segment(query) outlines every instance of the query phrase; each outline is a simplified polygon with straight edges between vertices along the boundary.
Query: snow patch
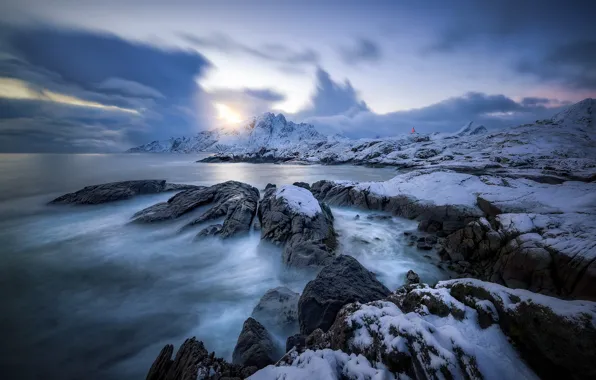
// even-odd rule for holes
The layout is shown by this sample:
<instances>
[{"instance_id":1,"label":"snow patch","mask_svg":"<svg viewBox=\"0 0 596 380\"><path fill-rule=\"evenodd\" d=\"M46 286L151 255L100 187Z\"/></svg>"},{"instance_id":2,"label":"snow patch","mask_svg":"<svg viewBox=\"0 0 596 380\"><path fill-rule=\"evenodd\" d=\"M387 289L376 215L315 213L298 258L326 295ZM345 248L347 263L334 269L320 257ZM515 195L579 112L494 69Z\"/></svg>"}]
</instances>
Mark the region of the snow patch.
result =
<instances>
[{"instance_id":1,"label":"snow patch","mask_svg":"<svg viewBox=\"0 0 596 380\"><path fill-rule=\"evenodd\" d=\"M291 209L297 213L304 214L312 218L317 214L323 212L318 201L317 201L309 190L293 185L286 185L279 188L276 192L275 196L278 198L283 198Z\"/></svg>"}]
</instances>

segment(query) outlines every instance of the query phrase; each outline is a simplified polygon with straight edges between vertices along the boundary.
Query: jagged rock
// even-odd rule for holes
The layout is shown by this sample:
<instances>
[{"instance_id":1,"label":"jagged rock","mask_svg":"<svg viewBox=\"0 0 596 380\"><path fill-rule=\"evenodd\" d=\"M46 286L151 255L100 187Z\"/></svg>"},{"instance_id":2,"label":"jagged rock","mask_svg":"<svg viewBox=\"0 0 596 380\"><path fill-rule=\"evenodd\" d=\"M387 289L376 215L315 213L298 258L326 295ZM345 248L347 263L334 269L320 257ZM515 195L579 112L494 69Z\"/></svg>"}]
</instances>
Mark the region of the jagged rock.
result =
<instances>
[{"instance_id":1,"label":"jagged rock","mask_svg":"<svg viewBox=\"0 0 596 380\"><path fill-rule=\"evenodd\" d=\"M224 360L220 358L216 358L213 352L209 354L202 342L193 337L185 341L180 348L173 359L174 346L169 344L164 347L152 365L147 375L146 380L195 380L198 378L204 380L237 379L243 379L251 375L258 370L256 367L244 367L228 363Z\"/></svg>"},{"instance_id":2,"label":"jagged rock","mask_svg":"<svg viewBox=\"0 0 596 380\"><path fill-rule=\"evenodd\" d=\"M211 236L215 236L219 235L221 231L223 226L220 224L215 224L207 227L202 230L197 234L196 239L198 240Z\"/></svg>"},{"instance_id":3,"label":"jagged rock","mask_svg":"<svg viewBox=\"0 0 596 380\"><path fill-rule=\"evenodd\" d=\"M244 322L243 327L233 352L232 363L243 366L254 366L260 369L275 362L275 350L272 338L267 330L259 322L252 318L249 318Z\"/></svg>"},{"instance_id":4,"label":"jagged rock","mask_svg":"<svg viewBox=\"0 0 596 380\"><path fill-rule=\"evenodd\" d=\"M261 323L269 330L283 332L286 336L298 332L298 306L299 294L294 292L288 288L283 286L268 290L261 298L259 302L253 310L251 316Z\"/></svg>"},{"instance_id":5,"label":"jagged rock","mask_svg":"<svg viewBox=\"0 0 596 380\"><path fill-rule=\"evenodd\" d=\"M316 329L305 341L306 347L290 360L281 365L293 365L302 362L301 356L313 351L339 350L349 355L358 355L358 363L376 363L398 379L405 375L415 379L430 379L459 378L472 379L497 378L535 379L537 374L540 378L565 378L576 379L593 378L596 373L596 347L593 343L596 338L596 303L585 301L565 301L522 290L514 290L498 285L470 279L442 281L434 287L422 284L407 285L399 289L385 300L372 301L366 304L353 303L343 306L327 333Z\"/></svg>"},{"instance_id":6,"label":"jagged rock","mask_svg":"<svg viewBox=\"0 0 596 380\"><path fill-rule=\"evenodd\" d=\"M333 258L337 244L336 235L333 225L333 216L328 206L317 201L308 190L295 186L286 186L279 188L268 188L259 206L258 214L261 225L261 238L284 246L283 256L283 262L290 266L301 267L314 267L324 265Z\"/></svg>"},{"instance_id":7,"label":"jagged rock","mask_svg":"<svg viewBox=\"0 0 596 380\"><path fill-rule=\"evenodd\" d=\"M310 184L303 182L294 182L293 185L296 186L301 187L310 191Z\"/></svg>"},{"instance_id":8,"label":"jagged rock","mask_svg":"<svg viewBox=\"0 0 596 380\"><path fill-rule=\"evenodd\" d=\"M220 237L225 238L248 232L256 211L259 197L259 191L250 185L234 181L229 181L209 187L205 187L184 191L175 195L166 202L157 204L140 211L133 215L133 222L149 223L175 219L201 206L213 203L213 206L198 218L187 224L188 227L221 217L225 217L224 221L219 232L209 226L209 231L215 233ZM199 233L202 238L208 231Z\"/></svg>"},{"instance_id":9,"label":"jagged rock","mask_svg":"<svg viewBox=\"0 0 596 380\"><path fill-rule=\"evenodd\" d=\"M385 297L391 292L376 279L374 275L360 264L357 260L350 256L340 255L323 268L316 278L307 284L299 300L298 309L300 328L301 333L307 335L319 327L325 331L329 328L335 319L337 313L343 305L353 302L367 302Z\"/></svg>"},{"instance_id":10,"label":"jagged rock","mask_svg":"<svg viewBox=\"0 0 596 380\"><path fill-rule=\"evenodd\" d=\"M128 199L136 195L153 194L169 191L173 191L202 188L201 187L192 185L170 184L163 180L135 180L129 181L116 182L89 186L75 192L63 195L49 202L51 204L88 204L86 205L98 204Z\"/></svg>"},{"instance_id":11,"label":"jagged rock","mask_svg":"<svg viewBox=\"0 0 596 380\"><path fill-rule=\"evenodd\" d=\"M406 285L416 284L420 283L420 279L418 274L412 270L409 270L406 274Z\"/></svg>"},{"instance_id":12,"label":"jagged rock","mask_svg":"<svg viewBox=\"0 0 596 380\"><path fill-rule=\"evenodd\" d=\"M593 252L595 243L590 232L596 227L596 218L587 218L582 214L563 213L551 215L531 214L501 214L496 217L492 225L484 217L470 223L464 228L448 236L445 241L444 248L453 261L460 262L464 260L470 263L470 268L478 273L478 277L515 288L521 288L546 294L596 300L596 263ZM461 270L468 271L468 267Z\"/></svg>"},{"instance_id":13,"label":"jagged rock","mask_svg":"<svg viewBox=\"0 0 596 380\"><path fill-rule=\"evenodd\" d=\"M442 152L438 149L421 149L417 151L414 154L416 158L423 159L427 159L435 156L441 153Z\"/></svg>"},{"instance_id":14,"label":"jagged rock","mask_svg":"<svg viewBox=\"0 0 596 380\"><path fill-rule=\"evenodd\" d=\"M290 351L291 349L295 347L299 349L303 348L305 344L305 336L299 333L291 336L287 338L286 343L286 352Z\"/></svg>"}]
</instances>

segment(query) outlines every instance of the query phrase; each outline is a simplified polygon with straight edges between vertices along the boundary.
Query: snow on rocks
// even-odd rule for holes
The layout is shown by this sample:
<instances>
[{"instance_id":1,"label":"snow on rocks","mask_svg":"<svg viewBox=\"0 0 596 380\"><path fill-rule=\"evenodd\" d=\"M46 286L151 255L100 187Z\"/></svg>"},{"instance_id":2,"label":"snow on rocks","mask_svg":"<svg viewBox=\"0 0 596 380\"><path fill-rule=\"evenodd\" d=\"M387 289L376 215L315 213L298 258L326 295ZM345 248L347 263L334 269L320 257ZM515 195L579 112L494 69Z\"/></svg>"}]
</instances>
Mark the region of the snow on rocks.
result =
<instances>
[{"instance_id":1,"label":"snow on rocks","mask_svg":"<svg viewBox=\"0 0 596 380\"><path fill-rule=\"evenodd\" d=\"M283 246L283 262L290 266L301 267L312 267L323 266L334 257L337 244L336 235L333 225L333 215L328 206L316 200L310 191L304 188L292 185L284 186L279 189L272 185L266 189L263 199L259 204L258 215L261 228L261 238Z\"/></svg>"},{"instance_id":2,"label":"snow on rocks","mask_svg":"<svg viewBox=\"0 0 596 380\"><path fill-rule=\"evenodd\" d=\"M390 380L397 379L381 365L374 367L363 355L350 354L350 355L338 350L322 349L324 350L308 350L295 357L291 363L284 363L287 365L273 366L269 366L254 374L247 379L254 380L302 380L306 379L313 380L338 380L342 379L351 380Z\"/></svg>"},{"instance_id":3,"label":"snow on rocks","mask_svg":"<svg viewBox=\"0 0 596 380\"><path fill-rule=\"evenodd\" d=\"M285 374L307 374L321 367L304 358L340 351L346 355L363 357L360 361L372 374L354 378L402 378L425 379L537 379L541 377L578 379L594 377L595 372L596 347L592 344L596 336L596 303L585 301L566 301L521 290L514 290L498 285L470 279L439 282L435 287L419 284L402 287L385 299L362 304L354 303L343 306L329 331L315 330L306 340L307 351L287 354L277 367L270 366L253 375L257 379L279 379ZM341 373L343 366L337 365L334 374ZM380 374L373 369L386 371Z\"/></svg>"},{"instance_id":4,"label":"snow on rocks","mask_svg":"<svg viewBox=\"0 0 596 380\"><path fill-rule=\"evenodd\" d=\"M303 214L312 218L317 214L323 212L319 204L319 203L309 190L302 187L291 185L281 186L274 195L279 198L283 198L291 209L297 213Z\"/></svg>"}]
</instances>

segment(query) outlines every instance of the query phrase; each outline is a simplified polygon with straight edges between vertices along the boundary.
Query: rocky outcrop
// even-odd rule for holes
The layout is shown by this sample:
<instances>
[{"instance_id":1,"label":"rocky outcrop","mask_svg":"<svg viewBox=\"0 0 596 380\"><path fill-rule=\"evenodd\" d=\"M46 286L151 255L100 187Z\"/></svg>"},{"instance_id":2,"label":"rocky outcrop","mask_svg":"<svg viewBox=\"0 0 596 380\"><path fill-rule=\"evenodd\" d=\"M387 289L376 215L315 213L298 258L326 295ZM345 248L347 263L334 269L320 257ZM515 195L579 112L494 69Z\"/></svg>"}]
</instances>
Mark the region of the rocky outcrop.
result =
<instances>
[{"instance_id":1,"label":"rocky outcrop","mask_svg":"<svg viewBox=\"0 0 596 380\"><path fill-rule=\"evenodd\" d=\"M251 366L259 368L259 369L274 363L276 359L273 341L267 330L259 322L252 318L248 318L244 323L236 345L234 349L232 363L246 367Z\"/></svg>"},{"instance_id":2,"label":"rocky outcrop","mask_svg":"<svg viewBox=\"0 0 596 380\"><path fill-rule=\"evenodd\" d=\"M270 367L256 374L254 378L259 379L259 374L276 373L279 379L286 373L295 373L295 366L306 371L311 368L304 359L316 362L316 356L333 357L337 367L331 371L346 374L351 366L344 361L352 358L361 365L362 373L375 374L381 378L400 378L405 375L413 379L534 379L538 376L547 379L578 379L593 378L596 373L596 347L593 343L596 338L596 303L585 301L567 301L471 279L439 282L434 288L421 284L404 286L385 299L362 304L352 303L344 306L327 332L317 329L306 338L303 346L297 345L293 352L281 359L276 370Z\"/></svg>"},{"instance_id":3,"label":"rocky outcrop","mask_svg":"<svg viewBox=\"0 0 596 380\"><path fill-rule=\"evenodd\" d=\"M169 191L174 191L201 188L193 185L170 184L163 180L135 180L129 181L116 182L90 186L72 193L65 194L49 202L51 204L80 204L91 205L129 199L136 195L153 194Z\"/></svg>"},{"instance_id":4,"label":"rocky outcrop","mask_svg":"<svg viewBox=\"0 0 596 380\"><path fill-rule=\"evenodd\" d=\"M476 277L506 285L509 287L526 289L536 292L558 296L596 300L596 244L591 233L596 226L595 218L588 218L583 214L568 213L551 215L533 214L501 214L492 219L492 223L483 218L468 224L465 228L450 235L444 241L445 250L450 259L456 262L464 261L472 264L467 270Z\"/></svg>"},{"instance_id":5,"label":"rocky outcrop","mask_svg":"<svg viewBox=\"0 0 596 380\"><path fill-rule=\"evenodd\" d=\"M298 332L298 302L300 295L287 288L282 286L268 290L262 297L254 308L251 316L262 324L271 331L282 333L287 336Z\"/></svg>"},{"instance_id":6,"label":"rocky outcrop","mask_svg":"<svg viewBox=\"0 0 596 380\"><path fill-rule=\"evenodd\" d=\"M245 367L231 364L220 358L216 358L214 352L210 353L207 351L202 342L193 337L185 341L179 349L174 359L172 358L174 351L174 346L170 344L166 345L161 351L151 367L147 375L146 380L196 380L197 378L205 380L219 380L224 378L232 380L238 380L243 379L253 374L258 369L255 367Z\"/></svg>"},{"instance_id":7,"label":"rocky outcrop","mask_svg":"<svg viewBox=\"0 0 596 380\"><path fill-rule=\"evenodd\" d=\"M261 238L283 246L283 262L288 265L296 267L315 267L324 265L334 257L337 244L336 235L333 225L333 214L327 205L316 200L309 190L291 185L285 186L279 189L268 185L264 197L259 206L258 215L261 228Z\"/></svg>"},{"instance_id":8,"label":"rocky outcrop","mask_svg":"<svg viewBox=\"0 0 596 380\"><path fill-rule=\"evenodd\" d=\"M351 206L369 210L388 212L396 216L419 220L424 231L435 232L445 235L464 227L468 223L480 217L482 213L477 208L464 205L438 205L418 199L408 194L389 196L379 194L360 188L356 184L338 183L331 181L323 180L312 184L311 189L314 196L321 201L336 206Z\"/></svg>"},{"instance_id":9,"label":"rocky outcrop","mask_svg":"<svg viewBox=\"0 0 596 380\"><path fill-rule=\"evenodd\" d=\"M188 227L222 217L225 218L221 226L210 226L200 233L201 237L215 235L225 238L248 232L256 212L259 196L259 192L256 188L244 183L233 181L229 181L212 186L188 190L177 194L166 202L156 204L138 212L133 217L133 222L150 223L175 219L196 209L201 206L213 204L207 211L187 225Z\"/></svg>"},{"instance_id":10,"label":"rocky outcrop","mask_svg":"<svg viewBox=\"0 0 596 380\"><path fill-rule=\"evenodd\" d=\"M354 302L368 302L384 298L390 294L389 290L375 278L374 274L362 266L357 260L350 256L340 255L323 268L316 278L307 284L300 298L298 305L298 314L301 333L307 335L319 328L325 331L332 325L338 312L344 305Z\"/></svg>"}]
</instances>

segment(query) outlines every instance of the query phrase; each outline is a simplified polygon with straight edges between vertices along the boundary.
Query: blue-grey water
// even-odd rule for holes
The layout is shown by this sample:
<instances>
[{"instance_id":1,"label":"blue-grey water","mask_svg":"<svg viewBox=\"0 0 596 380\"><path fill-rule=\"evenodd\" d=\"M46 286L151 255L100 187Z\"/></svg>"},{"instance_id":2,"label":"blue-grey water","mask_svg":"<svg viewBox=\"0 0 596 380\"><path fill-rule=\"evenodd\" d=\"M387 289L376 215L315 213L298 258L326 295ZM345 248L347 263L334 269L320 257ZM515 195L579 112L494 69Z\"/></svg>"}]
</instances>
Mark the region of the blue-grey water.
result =
<instances>
[{"instance_id":1,"label":"blue-grey water","mask_svg":"<svg viewBox=\"0 0 596 380\"><path fill-rule=\"evenodd\" d=\"M147 226L127 224L131 214L143 208L169 198L172 194L140 196L130 200L95 206L47 206L47 202L57 196L93 184L132 179L165 179L171 182L208 185L228 180L244 181L262 189L267 183L286 184L298 181L313 182L321 179L366 181L390 179L395 170L347 166L311 166L260 164L203 164L195 162L201 155L136 154L132 155L82 155L0 154L0 297L2 304L0 315L0 379L103 379L143 379L152 361L165 343L178 345L187 337L195 335L219 356L230 358L243 322L266 290L283 284L299 292L315 273L291 271L281 265L280 248L261 243L259 233L223 242L215 239L202 242L192 242L197 231L177 232L185 220ZM415 269L424 280L433 282L446 276L435 267L436 256L426 256L406 245L400 232L415 228L415 222L395 218L391 221L369 221L361 210L334 209L342 253L353 255L392 290L401 284L408 269Z\"/></svg>"}]
</instances>

